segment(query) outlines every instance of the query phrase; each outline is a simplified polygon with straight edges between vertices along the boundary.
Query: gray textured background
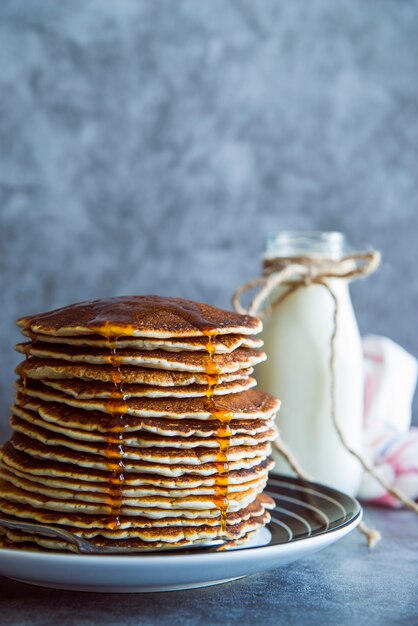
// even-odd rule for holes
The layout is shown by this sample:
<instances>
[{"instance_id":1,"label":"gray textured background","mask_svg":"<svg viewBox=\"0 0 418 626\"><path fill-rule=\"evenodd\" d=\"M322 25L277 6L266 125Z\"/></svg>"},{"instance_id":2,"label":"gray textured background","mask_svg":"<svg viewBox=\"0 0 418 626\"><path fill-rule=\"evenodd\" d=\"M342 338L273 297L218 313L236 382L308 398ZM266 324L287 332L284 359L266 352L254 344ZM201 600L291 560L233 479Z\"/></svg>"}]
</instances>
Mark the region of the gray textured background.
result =
<instances>
[{"instance_id":1,"label":"gray textured background","mask_svg":"<svg viewBox=\"0 0 418 626\"><path fill-rule=\"evenodd\" d=\"M14 318L83 299L117 294L155 293L195 298L227 307L234 287L259 272L259 259L267 237L284 228L342 229L357 247L372 245L382 250L385 261L378 275L352 287L361 330L388 334L417 356L418 264L418 3L399 0L256 0L113 0L66 1L2 0L0 7L0 150L1 402L3 435L12 395L13 344L18 338Z\"/></svg>"}]
</instances>

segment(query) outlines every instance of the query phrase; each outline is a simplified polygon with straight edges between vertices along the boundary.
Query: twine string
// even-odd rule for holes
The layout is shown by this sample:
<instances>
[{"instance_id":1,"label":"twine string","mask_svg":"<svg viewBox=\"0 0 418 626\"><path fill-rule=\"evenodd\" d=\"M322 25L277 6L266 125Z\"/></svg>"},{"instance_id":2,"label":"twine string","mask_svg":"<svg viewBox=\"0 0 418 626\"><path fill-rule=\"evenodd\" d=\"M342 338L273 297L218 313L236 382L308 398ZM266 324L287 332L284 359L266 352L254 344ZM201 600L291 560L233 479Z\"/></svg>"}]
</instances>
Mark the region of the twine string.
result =
<instances>
[{"instance_id":1,"label":"twine string","mask_svg":"<svg viewBox=\"0 0 418 626\"><path fill-rule=\"evenodd\" d=\"M249 281L236 289L232 297L232 304L239 313L253 315L263 318L270 315L275 308L279 305L284 298L284 294L271 304L267 305L266 301L276 288L291 281L288 289L292 292L303 286L308 286L315 283L323 283L329 279L338 278L353 280L361 276L367 276L376 270L380 262L380 253L373 250L350 254L334 260L316 255L308 255L296 257L285 257L265 259L262 276ZM260 287L246 309L240 301L242 295L256 287Z\"/></svg>"},{"instance_id":2,"label":"twine string","mask_svg":"<svg viewBox=\"0 0 418 626\"><path fill-rule=\"evenodd\" d=\"M340 440L342 444L360 463L365 471L369 473L384 489L408 508L413 511L418 515L418 504L400 490L393 486L386 480L380 476L369 462L348 444L345 436L338 422L336 414L336 384L335 367L336 349L335 351L336 337L338 328L337 324L338 312L338 301L336 296L332 289L326 284L324 284L332 297L334 302L333 325L333 330L330 342L330 366L331 406L331 418Z\"/></svg>"},{"instance_id":3,"label":"twine string","mask_svg":"<svg viewBox=\"0 0 418 626\"><path fill-rule=\"evenodd\" d=\"M277 450L288 464L293 471L298 477L300 479L304 481L312 481L313 479L302 467L290 449L284 444L283 440L278 437L273 443ZM369 548L374 548L377 543L381 540L381 533L376 529L370 527L363 521L361 521L358 526L358 530L366 537Z\"/></svg>"},{"instance_id":4,"label":"twine string","mask_svg":"<svg viewBox=\"0 0 418 626\"><path fill-rule=\"evenodd\" d=\"M336 404L336 384L335 365L339 307L338 299L329 284L329 279L340 279L351 280L371 274L379 266L381 257L378 251L372 250L350 254L336 260L314 255L265 259L262 276L247 282L235 291L232 298L232 304L239 313L253 315L262 318L268 317L283 301L300 288L316 284L323 286L329 293L334 303L332 333L330 339L330 379L331 419L343 447L360 462L364 470L370 474L388 492L408 508L418 514L418 505L405 494L382 478L360 453L356 451L349 445L337 419ZM282 440L276 440L275 445L277 449L295 473L303 480L311 479ZM369 547L373 547L381 538L380 533L361 522L358 529L367 536ZM243 294L258 287L258 289L247 309L240 303ZM274 291L280 284L286 288L273 302L269 301Z\"/></svg>"}]
</instances>

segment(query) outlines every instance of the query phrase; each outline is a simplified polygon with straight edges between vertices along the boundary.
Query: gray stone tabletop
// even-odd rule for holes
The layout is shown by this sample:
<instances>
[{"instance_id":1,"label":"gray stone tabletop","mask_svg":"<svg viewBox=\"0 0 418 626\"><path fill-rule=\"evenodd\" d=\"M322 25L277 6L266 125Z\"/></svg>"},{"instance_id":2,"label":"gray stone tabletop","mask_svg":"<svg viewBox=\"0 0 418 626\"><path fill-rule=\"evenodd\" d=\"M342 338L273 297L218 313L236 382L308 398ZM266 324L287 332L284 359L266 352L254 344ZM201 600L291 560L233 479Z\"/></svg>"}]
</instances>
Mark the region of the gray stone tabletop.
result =
<instances>
[{"instance_id":1,"label":"gray stone tabletop","mask_svg":"<svg viewBox=\"0 0 418 626\"><path fill-rule=\"evenodd\" d=\"M366 508L365 518L368 523L379 528L385 538L372 551L367 548L363 537L356 530L331 547L285 567L222 585L193 590L164 593L117 594L67 592L34 587L0 578L0 623L5 626L133 626L137 624L155 626L233 625L250 626L257 624L295 626L316 625L349 626L384 626L399 625L412 626L418 623L418 521L411 512Z\"/></svg>"}]
</instances>

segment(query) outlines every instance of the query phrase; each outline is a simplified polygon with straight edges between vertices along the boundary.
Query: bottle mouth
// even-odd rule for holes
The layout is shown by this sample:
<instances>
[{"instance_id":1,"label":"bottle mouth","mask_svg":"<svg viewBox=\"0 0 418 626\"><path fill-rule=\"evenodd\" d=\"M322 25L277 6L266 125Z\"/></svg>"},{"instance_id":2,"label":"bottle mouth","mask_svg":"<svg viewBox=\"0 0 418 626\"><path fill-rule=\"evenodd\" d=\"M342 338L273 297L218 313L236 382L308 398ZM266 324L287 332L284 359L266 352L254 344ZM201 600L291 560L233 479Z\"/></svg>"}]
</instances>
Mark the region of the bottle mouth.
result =
<instances>
[{"instance_id":1,"label":"bottle mouth","mask_svg":"<svg viewBox=\"0 0 418 626\"><path fill-rule=\"evenodd\" d=\"M268 240L264 258L269 259L279 257L286 257L310 255L319 255L331 258L338 258L345 254L351 249L347 242L344 234L337 231L298 231L280 231L275 237Z\"/></svg>"}]
</instances>

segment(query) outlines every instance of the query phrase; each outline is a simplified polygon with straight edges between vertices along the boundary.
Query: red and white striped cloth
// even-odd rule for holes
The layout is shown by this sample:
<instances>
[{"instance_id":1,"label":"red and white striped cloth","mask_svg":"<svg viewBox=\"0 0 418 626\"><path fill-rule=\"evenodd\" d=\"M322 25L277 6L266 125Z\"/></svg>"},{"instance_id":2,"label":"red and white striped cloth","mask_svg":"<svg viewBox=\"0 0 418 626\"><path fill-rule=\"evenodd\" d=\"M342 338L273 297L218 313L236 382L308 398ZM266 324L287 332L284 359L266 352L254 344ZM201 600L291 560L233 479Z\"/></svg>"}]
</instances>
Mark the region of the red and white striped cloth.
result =
<instances>
[{"instance_id":1,"label":"red and white striped cloth","mask_svg":"<svg viewBox=\"0 0 418 626\"><path fill-rule=\"evenodd\" d=\"M411 426L411 405L417 381L417 360L392 340L381 336L371 335L363 338L363 348L365 372L364 435L364 455L381 477L401 490L412 499L418 499L418 428ZM358 494L359 498L371 502L397 508L403 505L392 496L369 474L364 473L363 481Z\"/></svg>"}]
</instances>

